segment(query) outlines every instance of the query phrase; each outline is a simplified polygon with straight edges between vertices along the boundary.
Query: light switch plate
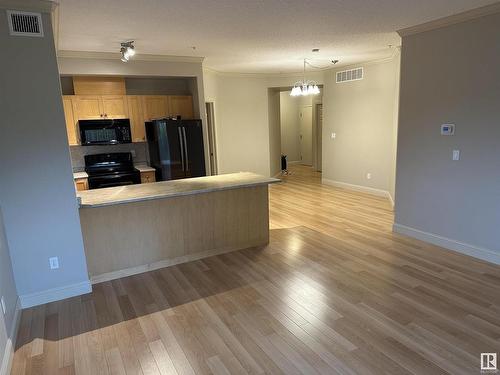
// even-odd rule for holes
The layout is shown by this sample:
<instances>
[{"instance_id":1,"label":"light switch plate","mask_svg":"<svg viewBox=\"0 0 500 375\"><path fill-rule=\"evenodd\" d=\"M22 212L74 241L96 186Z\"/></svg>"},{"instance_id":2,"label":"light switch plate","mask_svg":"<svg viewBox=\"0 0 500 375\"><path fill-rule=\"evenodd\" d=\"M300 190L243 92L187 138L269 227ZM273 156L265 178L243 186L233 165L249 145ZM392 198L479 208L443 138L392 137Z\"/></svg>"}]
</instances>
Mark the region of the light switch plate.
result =
<instances>
[{"instance_id":1,"label":"light switch plate","mask_svg":"<svg viewBox=\"0 0 500 375\"><path fill-rule=\"evenodd\" d=\"M335 139L336 137L336 133L334 132L332 133L331 134L331 139Z\"/></svg>"},{"instance_id":2,"label":"light switch plate","mask_svg":"<svg viewBox=\"0 0 500 375\"><path fill-rule=\"evenodd\" d=\"M453 161L457 161L460 160L460 150L453 150L452 159Z\"/></svg>"},{"instance_id":3,"label":"light switch plate","mask_svg":"<svg viewBox=\"0 0 500 375\"><path fill-rule=\"evenodd\" d=\"M3 314L4 316L6 313L6 307L4 297L1 297L0 301Z\"/></svg>"}]
</instances>

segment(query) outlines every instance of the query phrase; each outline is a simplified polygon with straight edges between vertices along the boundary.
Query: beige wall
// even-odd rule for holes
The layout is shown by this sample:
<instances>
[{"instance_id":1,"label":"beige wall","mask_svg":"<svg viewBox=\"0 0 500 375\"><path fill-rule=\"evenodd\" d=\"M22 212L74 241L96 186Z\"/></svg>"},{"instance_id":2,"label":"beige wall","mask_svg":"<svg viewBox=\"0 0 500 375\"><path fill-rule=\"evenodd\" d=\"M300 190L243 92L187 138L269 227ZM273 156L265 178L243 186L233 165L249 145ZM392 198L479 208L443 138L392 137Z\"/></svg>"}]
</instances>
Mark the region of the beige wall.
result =
<instances>
[{"instance_id":1,"label":"beige wall","mask_svg":"<svg viewBox=\"0 0 500 375\"><path fill-rule=\"evenodd\" d=\"M438 29L404 37L402 49L396 195L396 230L460 251L495 262L500 263L500 112L499 108L500 88L500 71L498 66L500 61L500 13ZM440 136L440 125L444 123L455 123L455 136ZM455 148L461 151L461 160L452 161L452 152Z\"/></svg>"},{"instance_id":2,"label":"beige wall","mask_svg":"<svg viewBox=\"0 0 500 375\"><path fill-rule=\"evenodd\" d=\"M80 226L62 103L58 70L49 14L43 14L44 37L13 37L8 34L6 12L0 12L0 43L3 57L0 61L1 89L0 111L2 115L0 143L0 192L5 232L9 241L10 256L18 294L24 304L47 302L53 298L63 298L90 290ZM49 269L49 257L59 257L60 268L54 271Z\"/></svg>"},{"instance_id":3,"label":"beige wall","mask_svg":"<svg viewBox=\"0 0 500 375\"><path fill-rule=\"evenodd\" d=\"M205 97L206 101L213 101L215 109L219 174L240 171L249 171L268 176L276 174L279 170L280 134L276 126L276 107L270 108L269 103L276 103L276 97L270 97L268 93L275 93L295 82L301 75L232 74L218 73L208 70L204 70ZM321 84L323 75L322 71L308 74L309 78L314 79Z\"/></svg>"},{"instance_id":4,"label":"beige wall","mask_svg":"<svg viewBox=\"0 0 500 375\"><path fill-rule=\"evenodd\" d=\"M281 139L282 135L281 130L281 109L280 92L276 89L268 89L268 108L269 130L270 166L270 176L275 176L281 172L281 158L282 148Z\"/></svg>"},{"instance_id":5,"label":"beige wall","mask_svg":"<svg viewBox=\"0 0 500 375\"><path fill-rule=\"evenodd\" d=\"M323 97L323 133L322 146L323 150L322 169L324 182L329 182L361 186L382 194L391 190L391 181L394 171L394 134L395 120L394 116L397 81L397 57L382 62L359 64L353 67L364 66L364 80L335 84L335 71L325 72L325 85ZM333 132L337 134L335 139L330 139ZM366 174L371 172L371 179L367 179Z\"/></svg>"},{"instance_id":6,"label":"beige wall","mask_svg":"<svg viewBox=\"0 0 500 375\"><path fill-rule=\"evenodd\" d=\"M16 306L18 297L13 275L11 261L8 246L7 239L4 228L2 211L0 206L0 296L4 298L6 309L5 317L0 310L0 374L3 374L2 370L5 370L8 365L9 357L11 353L10 348L14 339L12 336L15 334L15 323Z\"/></svg>"}]
</instances>

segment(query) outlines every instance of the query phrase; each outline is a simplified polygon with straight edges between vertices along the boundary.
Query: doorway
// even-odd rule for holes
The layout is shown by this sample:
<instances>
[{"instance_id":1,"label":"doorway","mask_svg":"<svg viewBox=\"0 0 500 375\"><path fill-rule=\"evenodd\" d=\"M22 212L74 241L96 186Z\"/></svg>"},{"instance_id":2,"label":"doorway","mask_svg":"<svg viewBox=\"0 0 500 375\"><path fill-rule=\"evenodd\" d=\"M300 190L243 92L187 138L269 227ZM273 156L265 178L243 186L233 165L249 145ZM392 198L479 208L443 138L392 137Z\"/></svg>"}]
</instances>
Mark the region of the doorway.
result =
<instances>
[{"instance_id":1,"label":"doorway","mask_svg":"<svg viewBox=\"0 0 500 375\"><path fill-rule=\"evenodd\" d=\"M217 156L216 143L217 145L216 139L215 122L214 103L212 102L206 102L207 123L208 139L209 155L210 175L218 175L218 167Z\"/></svg>"}]
</instances>

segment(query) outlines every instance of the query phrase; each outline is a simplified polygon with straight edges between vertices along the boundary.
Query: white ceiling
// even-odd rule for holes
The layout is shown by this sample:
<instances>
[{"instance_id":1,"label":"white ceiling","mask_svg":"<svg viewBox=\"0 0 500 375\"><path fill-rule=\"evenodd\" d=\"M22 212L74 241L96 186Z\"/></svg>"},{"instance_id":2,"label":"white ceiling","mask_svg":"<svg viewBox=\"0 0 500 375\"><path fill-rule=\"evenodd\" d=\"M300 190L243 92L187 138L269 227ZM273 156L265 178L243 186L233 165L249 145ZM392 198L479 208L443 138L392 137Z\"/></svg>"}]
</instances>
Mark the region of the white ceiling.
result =
<instances>
[{"instance_id":1,"label":"white ceiling","mask_svg":"<svg viewBox=\"0 0 500 375\"><path fill-rule=\"evenodd\" d=\"M330 59L339 59L342 65L387 57L392 53L388 45L398 46L400 42L396 30L496 2L495 0L225 0L60 0L59 17L59 50L117 52L121 41L134 39L138 53L187 56L205 56L204 65L217 71L230 72L291 72L300 71L303 57L314 57L313 63L324 68ZM311 48L320 48L320 53L312 54Z\"/></svg>"}]
</instances>

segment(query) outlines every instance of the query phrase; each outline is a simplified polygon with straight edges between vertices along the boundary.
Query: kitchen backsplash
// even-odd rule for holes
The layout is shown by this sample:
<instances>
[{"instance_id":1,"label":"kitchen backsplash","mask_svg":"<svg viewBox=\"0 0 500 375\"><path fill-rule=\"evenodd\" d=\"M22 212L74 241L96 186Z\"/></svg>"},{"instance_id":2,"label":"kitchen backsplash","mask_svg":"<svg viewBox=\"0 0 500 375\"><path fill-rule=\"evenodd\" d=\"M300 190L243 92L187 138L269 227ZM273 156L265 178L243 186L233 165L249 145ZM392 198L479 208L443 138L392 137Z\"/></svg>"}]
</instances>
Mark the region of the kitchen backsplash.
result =
<instances>
[{"instance_id":1,"label":"kitchen backsplash","mask_svg":"<svg viewBox=\"0 0 500 375\"><path fill-rule=\"evenodd\" d=\"M83 171L85 167L84 156L91 154L119 152L132 152L133 158L135 164L149 164L149 157L147 147L147 143L142 142L140 143L136 143L113 145L82 146L70 146L70 150L72 162L73 172L79 172Z\"/></svg>"}]
</instances>

